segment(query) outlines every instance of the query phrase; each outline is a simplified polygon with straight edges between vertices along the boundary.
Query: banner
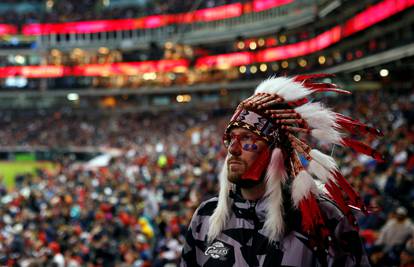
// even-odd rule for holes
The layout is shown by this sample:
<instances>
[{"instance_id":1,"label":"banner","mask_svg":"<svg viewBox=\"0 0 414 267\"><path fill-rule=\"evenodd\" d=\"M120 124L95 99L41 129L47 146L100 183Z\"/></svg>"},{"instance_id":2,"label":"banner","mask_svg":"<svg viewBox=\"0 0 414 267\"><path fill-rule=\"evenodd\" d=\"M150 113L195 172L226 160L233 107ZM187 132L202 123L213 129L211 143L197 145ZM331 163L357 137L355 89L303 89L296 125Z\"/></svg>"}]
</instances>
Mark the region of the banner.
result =
<instances>
[{"instance_id":1,"label":"banner","mask_svg":"<svg viewBox=\"0 0 414 267\"><path fill-rule=\"evenodd\" d=\"M68 67L60 66L55 66L48 65L44 66L14 66L0 67L0 78L5 78L9 77L20 76L28 78L54 78L63 77L67 71Z\"/></svg>"},{"instance_id":2,"label":"banner","mask_svg":"<svg viewBox=\"0 0 414 267\"><path fill-rule=\"evenodd\" d=\"M285 5L293 2L293 0L254 0L253 3L253 10L254 12L258 12L273 8L283 5Z\"/></svg>"},{"instance_id":3,"label":"banner","mask_svg":"<svg viewBox=\"0 0 414 267\"><path fill-rule=\"evenodd\" d=\"M90 21L76 22L58 23L36 24L28 24L23 26L22 33L25 35L36 35L59 34L84 33L90 33L105 32L126 30L130 30L161 27L169 24L170 19L168 15L157 15L138 19L103 20Z\"/></svg>"},{"instance_id":4,"label":"banner","mask_svg":"<svg viewBox=\"0 0 414 267\"><path fill-rule=\"evenodd\" d=\"M414 5L414 0L386 0L375 5L360 13L346 22L344 26L343 35L345 37L357 32L365 29L389 17L410 7Z\"/></svg>"},{"instance_id":5,"label":"banner","mask_svg":"<svg viewBox=\"0 0 414 267\"><path fill-rule=\"evenodd\" d=\"M221 20L241 16L243 13L243 5L240 3L236 3L234 4L233 4L211 8L198 10L194 12L196 14L195 15L192 22L206 22L210 21Z\"/></svg>"},{"instance_id":6,"label":"banner","mask_svg":"<svg viewBox=\"0 0 414 267\"><path fill-rule=\"evenodd\" d=\"M63 66L54 66L50 65L42 66L16 66L0 67L0 78L3 78L19 76L29 78L57 78L67 76L103 76L101 77L116 75L137 75L152 72L158 73L163 72L179 72L186 71L189 66L189 61L184 59L180 60L166 60L154 61L132 62L127 62L108 64L89 64L71 67Z\"/></svg>"},{"instance_id":7,"label":"banner","mask_svg":"<svg viewBox=\"0 0 414 267\"><path fill-rule=\"evenodd\" d=\"M60 34L91 33L130 30L157 28L173 24L188 24L198 22L206 22L231 18L243 15L243 11L249 3L244 4L240 3L235 3L233 4L225 5L216 7L203 9L188 13L174 14L155 15L134 19L99 20L93 21L70 22L62 23L47 23L43 24L37 23L23 25L22 32L25 35L37 35ZM259 8L263 8L259 11L287 3L293 2L293 0L273 0L274 3L258 4ZM269 3L269 0L256 0L259 2L264 1ZM276 2L281 2L277 4Z\"/></svg>"},{"instance_id":8,"label":"banner","mask_svg":"<svg viewBox=\"0 0 414 267\"><path fill-rule=\"evenodd\" d=\"M347 21L342 25L338 25L311 39L297 43L269 48L254 53L249 51L251 63L267 62L278 61L307 55L324 49L355 33L363 30L392 16L414 5L414 0L385 0L363 11ZM222 59L225 64L232 66L240 66L239 62L225 59L237 58L241 52L224 54L199 58L196 65L198 67L220 67L220 63L218 59ZM270 37L265 43L271 42Z\"/></svg>"},{"instance_id":9,"label":"banner","mask_svg":"<svg viewBox=\"0 0 414 267\"><path fill-rule=\"evenodd\" d=\"M325 32L312 39L293 44L271 48L265 49L256 53L256 62L266 62L283 60L287 59L306 55L322 50L327 47L333 44L338 42L341 38L341 26L336 26L336 27Z\"/></svg>"},{"instance_id":10,"label":"banner","mask_svg":"<svg viewBox=\"0 0 414 267\"><path fill-rule=\"evenodd\" d=\"M13 25L7 24L0 24L0 35L15 34L17 34L17 27Z\"/></svg>"},{"instance_id":11,"label":"banner","mask_svg":"<svg viewBox=\"0 0 414 267\"><path fill-rule=\"evenodd\" d=\"M225 68L233 66L237 66L246 65L254 63L254 54L251 52L237 52L235 53L224 54L220 55L208 56L200 58L196 61L196 68L209 68L214 67L221 68Z\"/></svg>"}]
</instances>

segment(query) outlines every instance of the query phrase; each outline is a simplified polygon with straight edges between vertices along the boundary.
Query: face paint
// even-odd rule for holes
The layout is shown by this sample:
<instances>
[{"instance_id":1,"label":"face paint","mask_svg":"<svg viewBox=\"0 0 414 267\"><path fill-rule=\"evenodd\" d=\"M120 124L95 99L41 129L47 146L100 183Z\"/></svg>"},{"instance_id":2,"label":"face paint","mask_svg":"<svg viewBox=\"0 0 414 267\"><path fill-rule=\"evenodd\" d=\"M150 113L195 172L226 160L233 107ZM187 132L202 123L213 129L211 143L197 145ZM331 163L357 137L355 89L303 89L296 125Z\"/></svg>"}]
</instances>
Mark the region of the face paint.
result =
<instances>
[{"instance_id":1,"label":"face paint","mask_svg":"<svg viewBox=\"0 0 414 267\"><path fill-rule=\"evenodd\" d=\"M228 133L230 134L225 134L223 137L223 142L226 148L228 148L236 142L240 145L243 150L248 151L257 151L258 147L256 143L257 141L262 140L261 138L251 133L240 133L242 134Z\"/></svg>"},{"instance_id":2,"label":"face paint","mask_svg":"<svg viewBox=\"0 0 414 267\"><path fill-rule=\"evenodd\" d=\"M250 167L242 176L241 178L244 180L249 180L259 182L261 182L264 177L264 173L268 166L270 161L270 158L271 154L268 145L261 150L259 155Z\"/></svg>"}]
</instances>

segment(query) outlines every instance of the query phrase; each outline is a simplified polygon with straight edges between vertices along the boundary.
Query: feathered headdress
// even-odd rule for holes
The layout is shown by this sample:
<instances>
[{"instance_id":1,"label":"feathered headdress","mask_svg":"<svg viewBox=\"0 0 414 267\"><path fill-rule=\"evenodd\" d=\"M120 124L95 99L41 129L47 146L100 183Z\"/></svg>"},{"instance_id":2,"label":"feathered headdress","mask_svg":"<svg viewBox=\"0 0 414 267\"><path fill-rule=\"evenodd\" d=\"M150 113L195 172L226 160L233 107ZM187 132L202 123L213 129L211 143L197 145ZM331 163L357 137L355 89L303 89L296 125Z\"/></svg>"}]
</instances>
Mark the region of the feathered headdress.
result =
<instances>
[{"instance_id":1,"label":"feathered headdress","mask_svg":"<svg viewBox=\"0 0 414 267\"><path fill-rule=\"evenodd\" d=\"M270 78L259 84L252 96L240 103L228 126L226 132L233 127L242 126L253 131L263 137L270 143L275 144L269 165L265 174L266 190L265 199L267 207L267 213L264 228L268 235L270 240L278 240L284 231L282 188L286 182L290 185L292 202L295 208L300 211L302 228L303 232L320 240L328 239L328 234L317 200L322 191L318 188L317 184L322 184L326 195L333 200L346 216L353 226L356 221L351 211L352 207L367 211L359 195L342 175L334 159L309 145L301 138L304 134L323 142L351 148L358 152L371 156L378 161L382 161L382 156L376 151L367 145L348 136L353 135L372 135L379 136L383 134L378 130L344 115L331 111L319 102L311 102L309 98L312 94L320 92L333 92L347 94L351 92L340 89L335 85L330 83L317 83L314 79L333 76L328 74L316 74L314 75L302 75L291 78L282 77ZM208 235L209 242L217 237L225 225L230 213L231 201L229 197L229 191L233 185L228 182L226 159L220 177L220 188L218 205L210 219L210 227ZM307 159L308 163L306 168L300 163L299 154Z\"/></svg>"}]
</instances>

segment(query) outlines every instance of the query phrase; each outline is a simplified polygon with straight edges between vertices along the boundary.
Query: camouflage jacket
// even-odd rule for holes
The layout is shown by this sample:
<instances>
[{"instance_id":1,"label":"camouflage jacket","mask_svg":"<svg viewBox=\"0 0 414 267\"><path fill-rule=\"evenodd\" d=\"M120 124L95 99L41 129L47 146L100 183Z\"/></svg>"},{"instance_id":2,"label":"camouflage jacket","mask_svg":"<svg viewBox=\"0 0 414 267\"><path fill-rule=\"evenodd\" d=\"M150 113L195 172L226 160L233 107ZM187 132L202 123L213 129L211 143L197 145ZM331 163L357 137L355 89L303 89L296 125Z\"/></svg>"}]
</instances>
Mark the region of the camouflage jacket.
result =
<instances>
[{"instance_id":1,"label":"camouflage jacket","mask_svg":"<svg viewBox=\"0 0 414 267\"><path fill-rule=\"evenodd\" d=\"M285 222L289 228L282 240L275 242L270 242L263 231L265 212L264 202L260 200L255 202L248 201L242 198L240 193L231 192L229 197L233 198L232 212L230 218L221 234L212 243L207 243L207 235L209 224L209 219L217 205L218 197L213 198L202 203L194 214L186 235L186 241L182 253L181 267L212 266L216 267L225 266L245 267L249 266L284 266L311 267L326 266L333 267L370 266L357 231L352 227L339 209L331 201L326 198L319 199L319 204L328 221L328 226L335 234L332 245L324 251L318 251L311 247L306 236L300 230L300 215L291 208L285 206Z\"/></svg>"}]
</instances>

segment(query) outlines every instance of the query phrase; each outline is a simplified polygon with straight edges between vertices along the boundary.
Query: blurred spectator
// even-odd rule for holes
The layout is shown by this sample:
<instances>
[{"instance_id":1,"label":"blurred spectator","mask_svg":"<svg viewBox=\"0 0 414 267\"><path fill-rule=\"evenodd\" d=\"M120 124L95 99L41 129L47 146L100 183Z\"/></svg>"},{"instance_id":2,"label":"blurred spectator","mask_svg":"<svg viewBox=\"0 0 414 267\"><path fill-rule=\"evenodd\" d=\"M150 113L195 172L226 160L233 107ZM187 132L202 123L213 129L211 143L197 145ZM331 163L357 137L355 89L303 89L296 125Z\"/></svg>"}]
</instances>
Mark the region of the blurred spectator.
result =
<instances>
[{"instance_id":1,"label":"blurred spectator","mask_svg":"<svg viewBox=\"0 0 414 267\"><path fill-rule=\"evenodd\" d=\"M390 216L385 225L380 229L379 236L376 242L377 245L383 245L383 252L388 255L391 259L391 261L395 261L395 258L399 257L400 254L404 247L406 243L410 238L414 237L414 225L412 221L407 217L407 209L403 207L398 207L395 211L395 216Z\"/></svg>"},{"instance_id":2,"label":"blurred spectator","mask_svg":"<svg viewBox=\"0 0 414 267\"><path fill-rule=\"evenodd\" d=\"M407 216L407 209L403 207L398 207L395 212L395 217L391 216L387 221L385 225L381 228L379 238L378 236L377 244L385 246L384 250L387 251L396 246L404 244L409 238L413 237L414 231L414 225L412 221Z\"/></svg>"}]
</instances>

